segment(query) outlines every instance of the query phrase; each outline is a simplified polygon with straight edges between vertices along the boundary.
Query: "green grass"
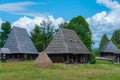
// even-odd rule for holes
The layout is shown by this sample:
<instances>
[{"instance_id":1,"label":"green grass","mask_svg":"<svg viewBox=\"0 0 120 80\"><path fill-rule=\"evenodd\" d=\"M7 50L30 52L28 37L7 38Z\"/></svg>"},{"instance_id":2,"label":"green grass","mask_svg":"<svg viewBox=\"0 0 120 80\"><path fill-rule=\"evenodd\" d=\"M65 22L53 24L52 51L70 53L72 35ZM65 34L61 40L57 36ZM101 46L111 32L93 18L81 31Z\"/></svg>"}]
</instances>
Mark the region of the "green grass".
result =
<instances>
[{"instance_id":1,"label":"green grass","mask_svg":"<svg viewBox=\"0 0 120 80\"><path fill-rule=\"evenodd\" d=\"M79 65L81 64L77 65L78 64L72 65L54 64L54 67L51 69L38 68L34 68L33 63L34 62L12 62L4 63L0 63L0 80L119 80L120 78L120 65L116 64L114 64L111 62L105 61L107 62L103 61L97 61L97 63L95 64L85 64Z\"/></svg>"}]
</instances>

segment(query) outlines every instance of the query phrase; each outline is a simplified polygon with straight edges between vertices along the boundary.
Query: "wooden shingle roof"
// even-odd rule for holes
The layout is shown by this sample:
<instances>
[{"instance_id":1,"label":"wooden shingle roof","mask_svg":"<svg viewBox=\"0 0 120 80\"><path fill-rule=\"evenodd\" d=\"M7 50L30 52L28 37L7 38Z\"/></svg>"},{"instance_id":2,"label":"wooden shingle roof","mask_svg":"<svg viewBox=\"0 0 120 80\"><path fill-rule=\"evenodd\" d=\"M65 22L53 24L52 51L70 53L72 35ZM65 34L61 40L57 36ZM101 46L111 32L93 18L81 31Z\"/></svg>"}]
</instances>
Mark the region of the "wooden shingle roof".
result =
<instances>
[{"instance_id":1,"label":"wooden shingle roof","mask_svg":"<svg viewBox=\"0 0 120 80\"><path fill-rule=\"evenodd\" d=\"M10 34L9 35L9 36L6 42L5 43L4 48L9 48L10 52L13 53L23 53L34 54L38 54L38 53L34 45L27 32L26 29L17 27L13 27L13 28Z\"/></svg>"},{"instance_id":2,"label":"wooden shingle roof","mask_svg":"<svg viewBox=\"0 0 120 80\"><path fill-rule=\"evenodd\" d=\"M91 54L91 53L84 44L81 40L77 35L75 31L74 30L64 29L60 28L62 29L58 29L60 30L56 33L56 35L50 43L46 49L47 54L64 54L68 53L75 54Z\"/></svg>"},{"instance_id":3,"label":"wooden shingle roof","mask_svg":"<svg viewBox=\"0 0 120 80\"><path fill-rule=\"evenodd\" d=\"M0 48L0 53L5 53L10 54L10 50L7 48Z\"/></svg>"},{"instance_id":4,"label":"wooden shingle roof","mask_svg":"<svg viewBox=\"0 0 120 80\"><path fill-rule=\"evenodd\" d=\"M111 53L113 53L118 50L117 48L111 40L109 40L103 47L100 52Z\"/></svg>"}]
</instances>

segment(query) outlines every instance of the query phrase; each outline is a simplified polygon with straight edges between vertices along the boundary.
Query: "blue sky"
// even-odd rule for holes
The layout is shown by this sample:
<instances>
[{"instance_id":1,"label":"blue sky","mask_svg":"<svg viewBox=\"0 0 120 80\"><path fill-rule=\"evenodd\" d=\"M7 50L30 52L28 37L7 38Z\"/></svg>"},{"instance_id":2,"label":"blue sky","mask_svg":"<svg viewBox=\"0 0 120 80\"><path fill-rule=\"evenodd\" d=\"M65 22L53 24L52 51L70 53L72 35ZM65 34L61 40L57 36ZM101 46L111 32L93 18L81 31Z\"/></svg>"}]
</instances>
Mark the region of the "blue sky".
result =
<instances>
[{"instance_id":1,"label":"blue sky","mask_svg":"<svg viewBox=\"0 0 120 80\"><path fill-rule=\"evenodd\" d=\"M22 6L27 10L25 11L20 11L22 12L26 12L24 13L28 12L33 13L31 12L38 13L45 15L52 15L56 18L59 17L63 17L65 21L69 21L72 18L76 16L82 15L82 16L86 18L93 15L98 12L99 12L103 10L109 10L106 7L98 5L97 3L96 5L96 0L33 0L29 1L25 0L0 0L0 4L14 3L25 2L33 2L33 4L30 4L26 6ZM20 15L12 13L12 14L8 12L0 11L0 18L1 18L5 21L7 20L11 22L13 22L19 18L25 15L26 14L22 14ZM32 17L34 16L29 16ZM28 16L27 14L26 16Z\"/></svg>"},{"instance_id":2,"label":"blue sky","mask_svg":"<svg viewBox=\"0 0 120 80\"><path fill-rule=\"evenodd\" d=\"M39 23L43 20L51 20L54 26L58 26L60 24L64 22L69 21L74 17L81 15L82 16L86 19L89 24L90 28L92 32L92 38L95 43L95 45L93 45L93 48L98 48L100 40L103 34L107 34L108 37L111 38L113 31L120 28L120 7L120 0L0 0L0 24L5 21L7 21L11 22L12 26L24 27L25 28L29 31L34 28L35 23L36 24L41 24Z\"/></svg>"}]
</instances>

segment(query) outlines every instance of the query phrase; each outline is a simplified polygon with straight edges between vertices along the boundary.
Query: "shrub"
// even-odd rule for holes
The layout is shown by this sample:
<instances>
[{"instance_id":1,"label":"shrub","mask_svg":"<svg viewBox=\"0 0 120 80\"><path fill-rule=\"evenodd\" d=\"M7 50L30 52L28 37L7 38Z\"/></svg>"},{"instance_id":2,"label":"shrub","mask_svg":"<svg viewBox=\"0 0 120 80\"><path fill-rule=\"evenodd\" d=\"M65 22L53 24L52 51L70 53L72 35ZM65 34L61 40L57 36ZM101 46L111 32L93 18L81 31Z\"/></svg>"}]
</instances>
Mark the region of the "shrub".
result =
<instances>
[{"instance_id":1,"label":"shrub","mask_svg":"<svg viewBox=\"0 0 120 80\"><path fill-rule=\"evenodd\" d=\"M95 54L93 52L90 57L90 64L95 64L96 63Z\"/></svg>"}]
</instances>

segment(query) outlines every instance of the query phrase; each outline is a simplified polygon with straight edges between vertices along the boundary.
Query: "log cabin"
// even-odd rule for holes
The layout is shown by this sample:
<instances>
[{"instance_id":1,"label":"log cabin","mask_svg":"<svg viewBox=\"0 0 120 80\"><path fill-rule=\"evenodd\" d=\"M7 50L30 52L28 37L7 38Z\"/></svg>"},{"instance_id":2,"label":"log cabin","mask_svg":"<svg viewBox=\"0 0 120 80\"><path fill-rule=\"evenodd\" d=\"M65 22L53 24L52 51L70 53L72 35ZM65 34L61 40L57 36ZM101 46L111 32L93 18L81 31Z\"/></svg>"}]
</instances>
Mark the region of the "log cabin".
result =
<instances>
[{"instance_id":1,"label":"log cabin","mask_svg":"<svg viewBox=\"0 0 120 80\"><path fill-rule=\"evenodd\" d=\"M117 48L111 40L110 40L107 42L106 43L103 47L100 52L100 55L101 57L114 58L114 54L115 56L114 51L115 53L118 49Z\"/></svg>"},{"instance_id":2,"label":"log cabin","mask_svg":"<svg viewBox=\"0 0 120 80\"><path fill-rule=\"evenodd\" d=\"M18 27L13 27L11 32L8 37L8 38L5 43L3 47L3 48L7 48L11 51L10 52L9 54L5 53L4 53L6 57L6 60L19 60L17 61L25 60L29 60L36 59L37 55L38 57L38 52L35 47L31 39L30 38L29 34L27 33L26 29Z\"/></svg>"},{"instance_id":3,"label":"log cabin","mask_svg":"<svg viewBox=\"0 0 120 80\"><path fill-rule=\"evenodd\" d=\"M100 52L101 57L109 58L113 60L113 63L118 64L120 63L120 50L118 50L118 49L110 39L107 43L106 41L106 43L103 47Z\"/></svg>"},{"instance_id":4,"label":"log cabin","mask_svg":"<svg viewBox=\"0 0 120 80\"><path fill-rule=\"evenodd\" d=\"M74 30L72 30L60 28L58 32L56 34L52 41L50 42L45 51L46 51L46 52L51 59L54 63L87 63L89 62L91 53L88 49L84 44L80 38L79 37Z\"/></svg>"}]
</instances>

